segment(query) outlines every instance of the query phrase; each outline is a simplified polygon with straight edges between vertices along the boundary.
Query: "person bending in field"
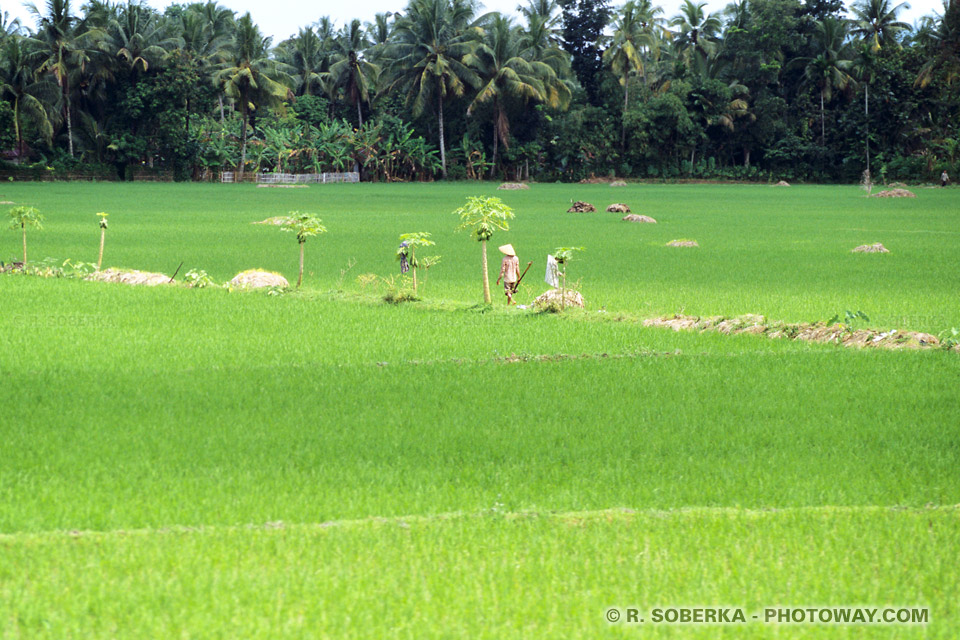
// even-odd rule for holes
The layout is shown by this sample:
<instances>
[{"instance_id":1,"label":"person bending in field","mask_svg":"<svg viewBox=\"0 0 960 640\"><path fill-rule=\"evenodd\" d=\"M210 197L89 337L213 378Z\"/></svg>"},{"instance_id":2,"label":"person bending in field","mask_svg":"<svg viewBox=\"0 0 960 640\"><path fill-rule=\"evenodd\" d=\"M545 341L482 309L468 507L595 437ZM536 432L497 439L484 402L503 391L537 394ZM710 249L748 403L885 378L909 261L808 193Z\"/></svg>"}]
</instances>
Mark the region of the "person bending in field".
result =
<instances>
[{"instance_id":1,"label":"person bending in field","mask_svg":"<svg viewBox=\"0 0 960 640\"><path fill-rule=\"evenodd\" d=\"M506 255L502 261L500 272L497 281L498 286L502 278L504 285L504 291L508 305L514 304L513 296L515 293L519 275L519 260L511 244L507 244L499 247L499 250Z\"/></svg>"}]
</instances>

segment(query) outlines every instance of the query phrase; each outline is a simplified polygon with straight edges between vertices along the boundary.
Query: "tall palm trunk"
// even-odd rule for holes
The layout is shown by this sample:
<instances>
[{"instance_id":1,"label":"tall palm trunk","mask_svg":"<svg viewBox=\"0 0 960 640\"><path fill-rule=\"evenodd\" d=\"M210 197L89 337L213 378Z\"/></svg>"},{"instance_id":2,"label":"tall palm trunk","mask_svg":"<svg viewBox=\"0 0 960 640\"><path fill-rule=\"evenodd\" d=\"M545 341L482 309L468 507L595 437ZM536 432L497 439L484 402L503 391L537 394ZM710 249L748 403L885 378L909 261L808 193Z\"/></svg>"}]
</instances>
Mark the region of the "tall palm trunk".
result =
<instances>
[{"instance_id":1,"label":"tall palm trunk","mask_svg":"<svg viewBox=\"0 0 960 640\"><path fill-rule=\"evenodd\" d=\"M624 103L621 126L621 150L625 149L626 121L626 116L628 108L629 88L629 77L625 77Z\"/></svg>"},{"instance_id":2,"label":"tall palm trunk","mask_svg":"<svg viewBox=\"0 0 960 640\"><path fill-rule=\"evenodd\" d=\"M442 84L438 84L438 105L439 127L440 149L442 173L443 178L447 179L447 171L445 150L444 133L443 105Z\"/></svg>"},{"instance_id":3,"label":"tall palm trunk","mask_svg":"<svg viewBox=\"0 0 960 640\"><path fill-rule=\"evenodd\" d=\"M869 173L870 167L870 152L869 137L870 133L869 128L869 106L868 102L869 96L869 83L865 83L865 107L866 129L866 169Z\"/></svg>"},{"instance_id":4,"label":"tall palm trunk","mask_svg":"<svg viewBox=\"0 0 960 640\"><path fill-rule=\"evenodd\" d=\"M361 103L359 96L356 102L358 117L358 124L359 122L358 128L362 128L363 124L362 112Z\"/></svg>"},{"instance_id":5,"label":"tall palm trunk","mask_svg":"<svg viewBox=\"0 0 960 640\"><path fill-rule=\"evenodd\" d=\"M21 128L20 126L19 97L16 97L14 104L14 122L17 141L18 157L18 161L22 161L23 151L23 141Z\"/></svg>"},{"instance_id":6,"label":"tall palm trunk","mask_svg":"<svg viewBox=\"0 0 960 640\"><path fill-rule=\"evenodd\" d=\"M494 177L496 169L498 150L498 145L500 136L501 116L501 110L498 99L494 98L494 109L495 117L493 131L493 151L489 175L491 179Z\"/></svg>"},{"instance_id":7,"label":"tall palm trunk","mask_svg":"<svg viewBox=\"0 0 960 640\"><path fill-rule=\"evenodd\" d=\"M303 270L304 264L304 242L300 242L299 267L297 286L297 288L300 288L302 281Z\"/></svg>"},{"instance_id":8,"label":"tall palm trunk","mask_svg":"<svg viewBox=\"0 0 960 640\"><path fill-rule=\"evenodd\" d=\"M248 104L246 99L245 91L241 96L241 113L242 117L241 134L242 145L241 150L241 159L238 173L239 175L239 181L242 182L244 177L247 145L247 132Z\"/></svg>"},{"instance_id":9,"label":"tall palm trunk","mask_svg":"<svg viewBox=\"0 0 960 640\"><path fill-rule=\"evenodd\" d=\"M484 300L486 304L492 304L489 281L488 271L487 248L487 240L481 240L482 248L482 259L483 281L483 286Z\"/></svg>"},{"instance_id":10,"label":"tall palm trunk","mask_svg":"<svg viewBox=\"0 0 960 640\"><path fill-rule=\"evenodd\" d=\"M69 89L66 82L61 82L65 104L65 114L68 136L68 142L69 154L72 158L74 155L74 149L72 131L71 104L69 94Z\"/></svg>"},{"instance_id":11,"label":"tall palm trunk","mask_svg":"<svg viewBox=\"0 0 960 640\"><path fill-rule=\"evenodd\" d=\"M822 88L820 94L821 100L821 146L824 146L825 142L825 123L824 100L824 92Z\"/></svg>"}]
</instances>

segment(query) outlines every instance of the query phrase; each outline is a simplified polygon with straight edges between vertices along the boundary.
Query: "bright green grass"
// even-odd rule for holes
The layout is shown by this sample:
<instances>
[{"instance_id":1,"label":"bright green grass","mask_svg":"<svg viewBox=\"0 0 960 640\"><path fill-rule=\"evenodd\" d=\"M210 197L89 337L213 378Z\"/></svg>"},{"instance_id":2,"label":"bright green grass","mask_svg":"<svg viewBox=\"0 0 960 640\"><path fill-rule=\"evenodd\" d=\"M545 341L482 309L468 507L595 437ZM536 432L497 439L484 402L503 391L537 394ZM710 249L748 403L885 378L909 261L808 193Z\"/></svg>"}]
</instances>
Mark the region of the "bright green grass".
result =
<instances>
[{"instance_id":1,"label":"bright green grass","mask_svg":"<svg viewBox=\"0 0 960 640\"><path fill-rule=\"evenodd\" d=\"M460 185L345 186L291 190L201 185L50 185L6 186L0 197L38 203L48 215L47 230L30 235L32 256L82 257L96 250L95 210L112 211L106 263L171 272L181 259L224 280L243 268L262 265L295 277L296 246L291 235L246 223L297 208L321 212L332 233L308 244L307 291L278 297L213 290L150 289L0 275L0 637L631 637L645 630L604 623L606 607L635 605L898 605L931 607L931 623L923 627L675 627L656 631L670 637L953 638L960 628L955 596L960 580L960 474L960 359L954 353L861 351L746 336L702 335L641 328L635 318L679 309L707 313L758 312L782 319L821 319L844 308L917 317L911 328L934 330L958 324L954 191L920 191L916 201L865 201L853 188L535 186L529 193L499 192L523 216L503 238L535 258L559 244L583 244L590 251L574 266L593 310L562 317L502 309L478 313L478 246L451 230L451 211L473 189ZM356 295L355 272L392 273L396 234L412 230L435 231L445 260L427 282L427 303L387 306ZM563 214L570 197L626 202L661 221L659 225L621 225L614 214ZM839 238L837 230L857 214L900 233ZM850 246L880 240L895 253L853 257ZM679 236L699 239L701 250L666 249L656 245ZM359 260L338 295L330 293L348 256ZM803 215L784 202L788 197L825 207ZM140 209L123 223L123 198ZM757 253L761 262L731 262L733 256Z\"/></svg>"},{"instance_id":2,"label":"bright green grass","mask_svg":"<svg viewBox=\"0 0 960 640\"><path fill-rule=\"evenodd\" d=\"M494 235L490 256L495 274L498 258L495 246L509 241L518 249L522 261L535 261L522 300L541 293L544 256L557 246L584 246L587 252L569 268L572 279L582 278L582 290L591 307L633 311L644 315L683 312L703 315L761 313L777 321L822 321L843 310L864 311L878 327L904 327L936 333L960 324L956 293L960 286L960 190L918 188L916 199L867 199L857 187L817 187L642 185L614 188L604 185L535 185L528 191L497 191L494 184L325 185L302 189L258 189L252 185L14 183L0 189L0 198L37 205L48 218L48 230L31 235L32 256L95 260L99 237L95 211L111 212L105 260L106 264L171 273L182 260L185 269L202 268L223 281L245 268L263 267L296 276L297 249L293 235L249 223L296 209L319 213L331 233L307 243L307 287L331 289L350 258L358 261L346 281L365 271L385 275L397 271L394 253L400 232L431 231L445 260L431 272L427 295L438 299L479 300L479 247L464 234L453 233L457 220L451 213L470 194L496 195L515 208L518 216L510 232ZM657 225L627 223L601 209L618 200L659 220ZM851 255L853 246L882 241L892 252L884 255ZM602 210L595 214L565 214L571 199L586 199ZM0 257L15 258L19 247L17 235L8 231ZM663 246L677 237L696 239L701 249L680 249Z\"/></svg>"}]
</instances>

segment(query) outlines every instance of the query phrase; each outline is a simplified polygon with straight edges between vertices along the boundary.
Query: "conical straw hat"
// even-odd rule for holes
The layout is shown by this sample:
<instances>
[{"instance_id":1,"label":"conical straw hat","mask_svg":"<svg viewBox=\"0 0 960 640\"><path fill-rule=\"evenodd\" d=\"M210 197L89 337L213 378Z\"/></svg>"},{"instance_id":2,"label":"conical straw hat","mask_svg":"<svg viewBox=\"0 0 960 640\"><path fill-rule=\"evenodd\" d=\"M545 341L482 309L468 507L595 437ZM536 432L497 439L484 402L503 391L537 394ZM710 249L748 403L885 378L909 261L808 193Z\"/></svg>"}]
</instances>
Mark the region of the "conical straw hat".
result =
<instances>
[{"instance_id":1,"label":"conical straw hat","mask_svg":"<svg viewBox=\"0 0 960 640\"><path fill-rule=\"evenodd\" d=\"M506 255L511 256L517 255L512 245L513 244L506 244L499 247L499 250Z\"/></svg>"}]
</instances>

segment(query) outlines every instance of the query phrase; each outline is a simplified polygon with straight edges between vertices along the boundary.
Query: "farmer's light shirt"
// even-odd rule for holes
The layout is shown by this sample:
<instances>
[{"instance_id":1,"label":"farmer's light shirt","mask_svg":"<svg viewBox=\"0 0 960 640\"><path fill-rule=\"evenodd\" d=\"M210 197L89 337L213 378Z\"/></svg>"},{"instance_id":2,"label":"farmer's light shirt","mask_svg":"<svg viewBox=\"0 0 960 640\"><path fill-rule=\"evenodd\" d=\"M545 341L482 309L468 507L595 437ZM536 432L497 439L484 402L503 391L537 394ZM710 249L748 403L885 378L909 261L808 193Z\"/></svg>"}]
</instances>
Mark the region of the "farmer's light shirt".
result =
<instances>
[{"instance_id":1,"label":"farmer's light shirt","mask_svg":"<svg viewBox=\"0 0 960 640\"><path fill-rule=\"evenodd\" d=\"M504 282L511 283L518 281L519 263L519 258L516 256L505 256L503 259L500 272L500 277Z\"/></svg>"}]
</instances>

